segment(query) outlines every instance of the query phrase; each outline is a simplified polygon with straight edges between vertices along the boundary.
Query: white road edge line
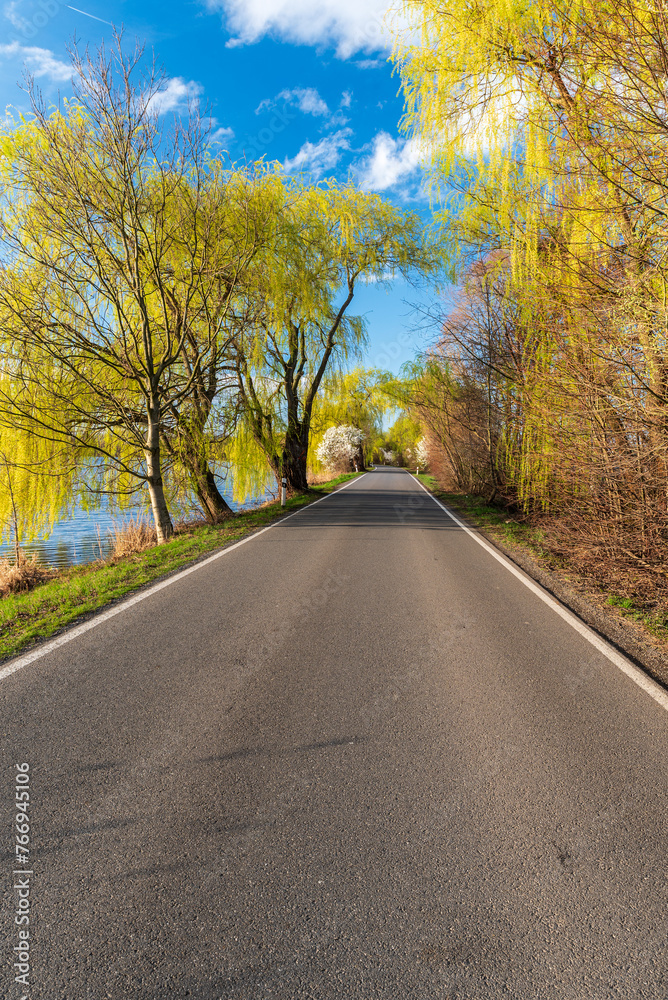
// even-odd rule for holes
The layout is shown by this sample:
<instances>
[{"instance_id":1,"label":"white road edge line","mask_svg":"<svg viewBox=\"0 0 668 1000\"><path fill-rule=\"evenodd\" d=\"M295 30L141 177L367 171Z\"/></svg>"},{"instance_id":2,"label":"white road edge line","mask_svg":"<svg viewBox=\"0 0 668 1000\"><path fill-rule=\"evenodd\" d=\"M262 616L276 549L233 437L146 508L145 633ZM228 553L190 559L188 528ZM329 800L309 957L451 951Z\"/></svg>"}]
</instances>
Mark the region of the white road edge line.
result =
<instances>
[{"instance_id":1,"label":"white road edge line","mask_svg":"<svg viewBox=\"0 0 668 1000\"><path fill-rule=\"evenodd\" d=\"M365 472L337 490L322 497L247 537L215 553L211 556L157 584L84 623L69 630L57 638L41 646L32 652L9 661L7 665L0 670L0 681L81 635L178 581L195 572L286 521L323 501L331 498L341 491L358 482L369 473Z\"/></svg>"},{"instance_id":2,"label":"white road edge line","mask_svg":"<svg viewBox=\"0 0 668 1000\"><path fill-rule=\"evenodd\" d=\"M668 711L668 692L655 682L586 625L575 615L562 606L555 600L539 585L490 544L483 539L458 518L454 513L437 499L413 474L409 474L427 494L455 523L485 549L500 563L591 644L604 655L628 677L658 703L663 708Z\"/></svg>"}]
</instances>

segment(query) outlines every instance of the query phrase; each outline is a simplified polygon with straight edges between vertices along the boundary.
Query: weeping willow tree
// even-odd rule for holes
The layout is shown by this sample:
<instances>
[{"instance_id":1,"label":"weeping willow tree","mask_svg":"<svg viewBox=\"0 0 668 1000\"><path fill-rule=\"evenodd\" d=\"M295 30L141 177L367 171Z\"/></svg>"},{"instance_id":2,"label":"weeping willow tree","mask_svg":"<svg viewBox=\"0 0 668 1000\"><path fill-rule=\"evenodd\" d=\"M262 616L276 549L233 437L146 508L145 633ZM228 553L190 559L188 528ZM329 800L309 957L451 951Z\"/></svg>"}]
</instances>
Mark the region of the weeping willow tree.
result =
<instances>
[{"instance_id":1,"label":"weeping willow tree","mask_svg":"<svg viewBox=\"0 0 668 1000\"><path fill-rule=\"evenodd\" d=\"M235 435L242 406L237 384L234 345L237 332L249 311L257 270L256 257L265 262L276 246L276 215L272 193L276 183L274 172L259 164L248 170L223 170L220 163L210 163L206 187L207 208L203 215L207 233L195 233L195 238L208 252L206 280L198 286L199 299L190 311L188 335L182 347L182 359L191 379L188 393L163 423L162 433L166 454L185 471L209 522L214 523L230 515L231 509L220 492L214 472L215 465L228 460L228 452ZM204 344L211 344L211 351L201 351Z\"/></svg>"},{"instance_id":2,"label":"weeping willow tree","mask_svg":"<svg viewBox=\"0 0 668 1000\"><path fill-rule=\"evenodd\" d=\"M501 381L499 434L506 471L524 504L550 506L566 495L581 506L587 494L593 511L604 496L611 519L619 516L621 495L636 506L636 525L653 504L659 528L665 517L667 483L668 397L666 289L668 126L664 112L668 65L665 43L668 7L663 1L649 5L631 0L594 4L484 0L476 4L461 0L408 0L396 8L414 29L397 35L394 56L406 94L406 128L413 133L430 164L435 196L454 190L450 206L440 214L452 249L453 270L493 261L516 327L513 377ZM494 308L502 315L506 305L498 296Z\"/></svg>"},{"instance_id":3,"label":"weeping willow tree","mask_svg":"<svg viewBox=\"0 0 668 1000\"><path fill-rule=\"evenodd\" d=\"M12 542L16 564L20 563L22 543L49 528L68 506L77 477L77 468L68 449L63 449L49 442L5 428L0 431L0 542Z\"/></svg>"},{"instance_id":4,"label":"weeping willow tree","mask_svg":"<svg viewBox=\"0 0 668 1000\"><path fill-rule=\"evenodd\" d=\"M165 124L158 107L162 78L140 73L141 50L126 58L119 39L110 59L101 50L96 58L73 56L75 98L63 111L46 109L32 88L32 120L5 126L0 134L0 179L3 189L0 211L0 425L78 453L100 457L107 490L120 494L147 488L160 542L173 532L164 479L171 467L183 467L211 520L230 512L209 469L215 441L226 437L225 418L235 410L218 402L234 385L234 372L225 368L230 340L227 319L245 273L274 222L256 208L254 173L230 172L208 156L206 132L193 109L186 123Z\"/></svg>"},{"instance_id":5,"label":"weeping willow tree","mask_svg":"<svg viewBox=\"0 0 668 1000\"><path fill-rule=\"evenodd\" d=\"M267 260L258 255L253 282L234 344L239 395L242 402L245 428L260 446L275 477L286 477L290 492L307 491L307 464L314 407L326 373L353 360L366 341L363 318L348 315L358 282L371 279L387 280L388 274L425 275L436 271L439 259L416 214L399 211L379 197L359 191L353 184L312 186L276 176L271 193L279 226Z\"/></svg>"}]
</instances>

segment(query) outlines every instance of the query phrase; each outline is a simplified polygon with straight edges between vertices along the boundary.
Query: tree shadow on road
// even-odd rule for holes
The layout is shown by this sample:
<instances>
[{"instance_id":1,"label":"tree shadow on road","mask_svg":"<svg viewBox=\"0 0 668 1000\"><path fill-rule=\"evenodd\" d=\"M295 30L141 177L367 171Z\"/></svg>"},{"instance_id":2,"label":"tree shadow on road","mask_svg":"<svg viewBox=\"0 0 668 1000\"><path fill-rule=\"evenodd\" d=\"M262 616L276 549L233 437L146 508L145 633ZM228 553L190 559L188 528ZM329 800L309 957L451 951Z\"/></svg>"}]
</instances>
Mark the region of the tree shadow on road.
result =
<instances>
[{"instance_id":1,"label":"tree shadow on road","mask_svg":"<svg viewBox=\"0 0 668 1000\"><path fill-rule=\"evenodd\" d=\"M365 490L359 489L349 489L326 502L308 507L299 512L299 516L286 519L281 526L291 529L309 527L409 527L434 530L461 530L442 508L437 505L429 494L406 490Z\"/></svg>"}]
</instances>

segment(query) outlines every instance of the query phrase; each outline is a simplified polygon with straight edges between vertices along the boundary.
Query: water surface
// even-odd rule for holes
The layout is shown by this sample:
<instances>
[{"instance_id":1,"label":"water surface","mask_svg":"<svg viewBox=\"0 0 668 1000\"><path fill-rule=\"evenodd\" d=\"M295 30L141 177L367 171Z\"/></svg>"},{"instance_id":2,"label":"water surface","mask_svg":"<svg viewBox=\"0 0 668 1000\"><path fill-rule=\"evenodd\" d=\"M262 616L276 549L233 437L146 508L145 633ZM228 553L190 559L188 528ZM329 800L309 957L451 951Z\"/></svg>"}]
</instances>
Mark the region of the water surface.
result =
<instances>
[{"instance_id":1,"label":"water surface","mask_svg":"<svg viewBox=\"0 0 668 1000\"><path fill-rule=\"evenodd\" d=\"M77 506L70 517L57 522L51 533L21 544L21 550L30 558L35 554L39 563L60 569L106 557L110 553L112 544L109 535L113 528L132 518L142 518L152 525L153 521L150 510L145 505L138 505L130 510L122 510L111 500L105 500L99 510L87 511ZM221 491L229 505L236 511L252 507L272 497L273 480L262 494L245 498L241 503L234 500L231 476L228 476ZM14 551L13 542L0 545L0 557L13 559Z\"/></svg>"}]
</instances>

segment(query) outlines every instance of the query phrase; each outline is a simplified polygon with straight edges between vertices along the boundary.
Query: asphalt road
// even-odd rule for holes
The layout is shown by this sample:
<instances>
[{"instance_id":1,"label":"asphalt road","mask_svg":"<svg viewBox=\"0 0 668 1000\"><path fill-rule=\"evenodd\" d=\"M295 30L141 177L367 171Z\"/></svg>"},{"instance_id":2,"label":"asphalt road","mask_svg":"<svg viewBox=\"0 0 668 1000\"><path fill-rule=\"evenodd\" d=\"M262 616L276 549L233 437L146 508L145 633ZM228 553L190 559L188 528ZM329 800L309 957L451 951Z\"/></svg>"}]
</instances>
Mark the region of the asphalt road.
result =
<instances>
[{"instance_id":1,"label":"asphalt road","mask_svg":"<svg viewBox=\"0 0 668 1000\"><path fill-rule=\"evenodd\" d=\"M33 1000L233 998L297 1000L496 1000L596 1000L668 997L667 779L668 713L451 521L405 472L381 468L1 680L4 922L0 996ZM20 991L12 981L12 950L16 937L11 825L16 762L31 763L31 989Z\"/></svg>"}]
</instances>

